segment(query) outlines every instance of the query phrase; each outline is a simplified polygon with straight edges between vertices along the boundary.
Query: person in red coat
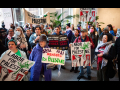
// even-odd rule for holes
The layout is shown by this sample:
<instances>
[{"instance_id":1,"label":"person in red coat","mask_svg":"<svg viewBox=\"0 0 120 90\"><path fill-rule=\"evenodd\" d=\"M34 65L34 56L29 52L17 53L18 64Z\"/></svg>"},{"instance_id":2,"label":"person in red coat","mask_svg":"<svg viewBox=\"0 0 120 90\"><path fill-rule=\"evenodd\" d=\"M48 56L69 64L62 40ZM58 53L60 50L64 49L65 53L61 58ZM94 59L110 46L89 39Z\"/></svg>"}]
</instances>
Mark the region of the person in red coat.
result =
<instances>
[{"instance_id":1,"label":"person in red coat","mask_svg":"<svg viewBox=\"0 0 120 90\"><path fill-rule=\"evenodd\" d=\"M81 32L80 36L78 38L77 37L73 43L86 42L90 41L91 48L92 50L95 46L92 40L92 38L88 37L87 34L87 30L86 29L82 29ZM78 77L76 78L79 79L80 79L84 77L84 75L83 66L80 66L80 72ZM92 67L88 66L87 67L87 77L90 81L91 77L91 69L90 68ZM69 46L71 47L71 43Z\"/></svg>"}]
</instances>

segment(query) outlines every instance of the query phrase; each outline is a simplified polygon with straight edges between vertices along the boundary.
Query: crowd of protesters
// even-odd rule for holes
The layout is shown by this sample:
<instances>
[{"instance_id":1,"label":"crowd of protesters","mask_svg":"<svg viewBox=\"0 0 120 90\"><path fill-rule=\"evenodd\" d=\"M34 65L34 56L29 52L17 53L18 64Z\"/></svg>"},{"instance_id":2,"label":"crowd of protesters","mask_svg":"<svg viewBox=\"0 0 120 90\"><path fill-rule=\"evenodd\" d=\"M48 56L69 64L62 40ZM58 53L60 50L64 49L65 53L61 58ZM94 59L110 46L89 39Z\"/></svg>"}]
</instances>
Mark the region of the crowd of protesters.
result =
<instances>
[{"instance_id":1,"label":"crowd of protesters","mask_svg":"<svg viewBox=\"0 0 120 90\"><path fill-rule=\"evenodd\" d=\"M113 67L114 65L114 61L118 66L118 76L120 77L120 45L119 40L120 42L120 37L115 40L114 36L116 36L113 30L113 28L111 24L107 25L102 31L100 27L99 28L99 24L97 21L96 26L87 23L85 29L82 29L80 24L77 25L77 28L74 28L74 24L70 25L70 23L66 24L66 29L64 32L61 28L61 25L57 26L53 29L52 25L46 24L44 27L44 24L37 25L34 27L32 26L31 28L29 24L26 24L25 27L19 26L16 27L12 24L10 24L10 28L7 30L4 23L2 23L2 28L0 28L0 59L5 54L8 49L12 50L13 52L19 56L36 62L27 73L26 71L25 74L26 76L30 71L30 79L29 77L28 81L40 81L42 77L45 77L45 81L51 81L52 75L51 76L51 69L48 69L46 68L47 64L41 62L43 48L49 48L48 44L47 43L47 38L48 34L47 29L51 29L53 30L52 35L67 35L68 41L68 56L70 60L71 58L71 43L87 42L90 41L91 49L91 64L95 58L97 61L97 80L100 81L109 81L109 78L113 78L114 77L116 73ZM93 65L84 67L83 66L77 67L71 67L70 72L74 71L74 73L77 73L78 72L78 68L80 68L80 71L78 77L75 78L80 79L84 77L84 72L83 68L87 68L87 76L88 80L91 80L91 69L93 69ZM60 65L55 65L55 66L52 70L56 70L56 69L60 68L60 66ZM64 69L65 69L65 65L61 65L61 68ZM119 79L120 82L120 78Z\"/></svg>"}]
</instances>

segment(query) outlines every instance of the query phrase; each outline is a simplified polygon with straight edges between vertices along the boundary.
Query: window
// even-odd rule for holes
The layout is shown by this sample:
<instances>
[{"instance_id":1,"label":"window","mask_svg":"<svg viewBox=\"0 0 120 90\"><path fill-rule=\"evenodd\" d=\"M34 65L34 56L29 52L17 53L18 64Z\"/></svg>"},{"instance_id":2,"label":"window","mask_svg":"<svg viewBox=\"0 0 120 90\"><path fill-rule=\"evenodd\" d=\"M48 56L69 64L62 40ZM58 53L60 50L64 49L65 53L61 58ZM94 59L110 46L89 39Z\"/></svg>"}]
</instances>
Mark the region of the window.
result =
<instances>
[{"instance_id":1,"label":"window","mask_svg":"<svg viewBox=\"0 0 120 90\"><path fill-rule=\"evenodd\" d=\"M13 13L15 25L16 27L19 26L23 26L24 24L24 14L22 10L22 8L13 8Z\"/></svg>"},{"instance_id":2,"label":"window","mask_svg":"<svg viewBox=\"0 0 120 90\"><path fill-rule=\"evenodd\" d=\"M65 11L67 12L63 14L62 19L63 19L69 15L73 15L73 8L62 8L62 12L66 12ZM73 24L73 18L69 19L65 19L63 23L62 24L65 31L66 24L68 23Z\"/></svg>"},{"instance_id":3,"label":"window","mask_svg":"<svg viewBox=\"0 0 120 90\"><path fill-rule=\"evenodd\" d=\"M13 14L14 18L15 26L20 26L24 27L24 17L23 8L13 8ZM41 17L43 16L43 8L25 8L28 12L29 10L29 12Z\"/></svg>"}]
</instances>

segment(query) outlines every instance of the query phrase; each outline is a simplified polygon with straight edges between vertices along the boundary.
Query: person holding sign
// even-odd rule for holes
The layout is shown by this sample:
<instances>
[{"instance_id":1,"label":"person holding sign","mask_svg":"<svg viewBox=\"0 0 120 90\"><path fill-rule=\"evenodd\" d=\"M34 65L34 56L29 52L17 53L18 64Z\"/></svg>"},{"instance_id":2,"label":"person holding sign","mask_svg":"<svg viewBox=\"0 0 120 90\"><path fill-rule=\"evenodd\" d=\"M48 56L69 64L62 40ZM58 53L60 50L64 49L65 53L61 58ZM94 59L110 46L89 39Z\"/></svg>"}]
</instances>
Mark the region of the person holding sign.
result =
<instances>
[{"instance_id":1,"label":"person holding sign","mask_svg":"<svg viewBox=\"0 0 120 90\"><path fill-rule=\"evenodd\" d=\"M12 40L9 40L7 44L8 44L8 46L9 50L10 50L16 54L17 55L25 59L27 59L26 53L25 52L18 49L17 48L17 42L15 40L11 39ZM6 51L1 55L0 59L1 61L1 58L5 55L8 50ZM25 71L24 74L27 75L28 73L28 71ZM9 75L9 74L8 73L8 75ZM23 77L23 79L24 79L24 78Z\"/></svg>"},{"instance_id":2,"label":"person holding sign","mask_svg":"<svg viewBox=\"0 0 120 90\"><path fill-rule=\"evenodd\" d=\"M79 35L80 31L77 29L75 29L74 34L73 36L72 34L72 39L70 43L73 43L76 38L80 36ZM75 71L73 66L70 71L70 72L74 71L74 73L77 73L78 71L78 67L75 67ZM71 48L69 46L68 51L70 53L68 53L71 60Z\"/></svg>"},{"instance_id":3,"label":"person holding sign","mask_svg":"<svg viewBox=\"0 0 120 90\"><path fill-rule=\"evenodd\" d=\"M60 29L58 25L55 29L55 31L52 35L65 35L65 33L63 34L60 32ZM55 70L57 69L57 66L56 66L52 69ZM61 68L64 69L66 68L62 65Z\"/></svg>"},{"instance_id":4,"label":"person holding sign","mask_svg":"<svg viewBox=\"0 0 120 90\"><path fill-rule=\"evenodd\" d=\"M87 36L87 30L86 29L82 29L81 31L81 35L77 38L75 40L73 43L86 42L90 41L91 48L92 50L95 46L91 38ZM79 79L83 78L84 73L83 68L83 66L80 66L80 72L78 77L76 78ZM91 71L90 66L87 66L87 77L90 81L91 77ZM69 46L71 47L71 43Z\"/></svg>"},{"instance_id":5,"label":"person holding sign","mask_svg":"<svg viewBox=\"0 0 120 90\"><path fill-rule=\"evenodd\" d=\"M33 49L30 55L29 60L34 61L35 61L35 64L31 67L30 71L31 73L30 77L30 81L37 81L41 80L42 76L41 78L42 73L45 77L45 81L51 81L51 76L52 78L51 73L51 69L47 69L47 66L48 64L40 62L42 61L42 56L43 48L49 48L47 44L47 39L46 35L42 34L41 35L39 39L39 43L37 43L37 44Z\"/></svg>"}]
</instances>

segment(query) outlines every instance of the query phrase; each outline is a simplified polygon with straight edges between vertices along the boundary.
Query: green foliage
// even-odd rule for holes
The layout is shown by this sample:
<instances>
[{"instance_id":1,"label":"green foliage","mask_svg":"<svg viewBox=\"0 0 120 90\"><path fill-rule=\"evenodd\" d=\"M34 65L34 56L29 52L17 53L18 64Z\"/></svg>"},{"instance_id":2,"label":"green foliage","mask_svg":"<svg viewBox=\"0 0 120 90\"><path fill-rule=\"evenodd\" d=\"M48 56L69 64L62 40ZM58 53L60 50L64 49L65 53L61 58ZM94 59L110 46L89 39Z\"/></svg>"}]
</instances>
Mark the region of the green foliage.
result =
<instances>
[{"instance_id":1,"label":"green foliage","mask_svg":"<svg viewBox=\"0 0 120 90\"><path fill-rule=\"evenodd\" d=\"M59 25L60 25L64 28L61 28L65 30L65 26L61 25L61 23L65 22L69 23L69 20L68 19L74 18L79 16L77 15L72 15L74 16L70 15L67 16L61 20L60 19L63 14L67 12L66 10L65 12L64 12L59 15L58 16L58 12L56 12L50 13L50 18L51 16L50 23L51 21L53 25L53 29L54 28Z\"/></svg>"}]
</instances>

